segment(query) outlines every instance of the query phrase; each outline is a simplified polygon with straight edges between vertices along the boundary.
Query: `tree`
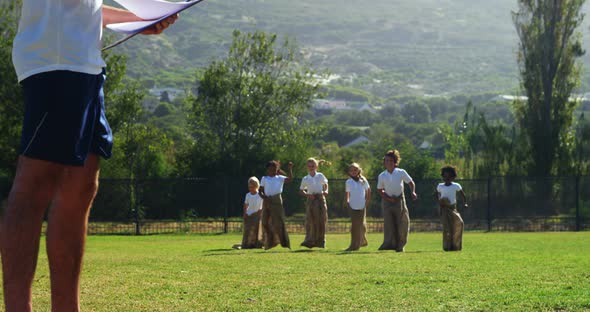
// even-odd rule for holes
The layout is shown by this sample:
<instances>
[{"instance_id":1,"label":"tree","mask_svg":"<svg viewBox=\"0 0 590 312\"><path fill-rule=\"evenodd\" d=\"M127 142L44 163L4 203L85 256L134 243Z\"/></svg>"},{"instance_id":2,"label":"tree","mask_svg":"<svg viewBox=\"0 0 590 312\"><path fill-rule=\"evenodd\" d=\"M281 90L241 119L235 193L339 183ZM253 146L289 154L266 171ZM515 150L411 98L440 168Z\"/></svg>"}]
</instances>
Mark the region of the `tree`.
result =
<instances>
[{"instance_id":1,"label":"tree","mask_svg":"<svg viewBox=\"0 0 590 312\"><path fill-rule=\"evenodd\" d=\"M0 174L14 174L18 152L20 134L23 112L23 100L21 87L19 86L12 62L12 43L17 31L18 21L20 14L21 1L10 1L9 3L0 3L0 133L3 133L0 137Z\"/></svg>"},{"instance_id":2,"label":"tree","mask_svg":"<svg viewBox=\"0 0 590 312\"><path fill-rule=\"evenodd\" d=\"M574 166L573 171L576 175L587 175L590 171L590 165L587 158L587 155L590 155L590 121L585 119L585 114L581 113L577 123L575 136L574 139L575 144L574 153L572 158L576 160L571 164Z\"/></svg>"},{"instance_id":3,"label":"tree","mask_svg":"<svg viewBox=\"0 0 590 312\"><path fill-rule=\"evenodd\" d=\"M577 61L584 53L580 40L581 36L577 29L583 19L581 8L586 0L518 0L519 10L513 13L513 21L520 39L518 58L522 87L528 99L524 101L515 101L514 106L517 120L528 141L532 160L529 174L541 176L556 172L556 159L560 158L560 153L567 153L568 146L562 144L568 132L572 130L573 112L578 103L570 99L572 90L579 85L581 66Z\"/></svg>"},{"instance_id":4,"label":"tree","mask_svg":"<svg viewBox=\"0 0 590 312\"><path fill-rule=\"evenodd\" d=\"M113 132L114 142L113 155L112 159L101 163L101 175L105 177L114 177L135 179L161 177L170 175L174 169L174 152L173 143L162 131L152 124L142 124L142 117L144 113L141 104L145 94L140 82L129 82L124 80L126 72L126 56L117 54L105 53L103 56L107 64L107 77L104 88L107 118Z\"/></svg>"},{"instance_id":5,"label":"tree","mask_svg":"<svg viewBox=\"0 0 590 312\"><path fill-rule=\"evenodd\" d=\"M402 107L401 112L407 122L414 123L427 123L431 121L431 111L429 107L424 102L420 101L413 101L408 103Z\"/></svg>"},{"instance_id":6,"label":"tree","mask_svg":"<svg viewBox=\"0 0 590 312\"><path fill-rule=\"evenodd\" d=\"M189 119L193 127L198 150L194 151L195 170L202 174L204 168L222 171L233 174L251 174L254 166L295 148L299 151L312 142L315 135L312 126L302 124L301 114L310 107L311 101L318 93L320 83L314 78L315 72L302 62L294 44L287 38L281 45L277 44L277 35L260 32L242 34L238 31L234 31L228 58L213 62L207 69L198 83L198 96L192 100L193 111ZM308 139L302 141L302 136Z\"/></svg>"}]
</instances>

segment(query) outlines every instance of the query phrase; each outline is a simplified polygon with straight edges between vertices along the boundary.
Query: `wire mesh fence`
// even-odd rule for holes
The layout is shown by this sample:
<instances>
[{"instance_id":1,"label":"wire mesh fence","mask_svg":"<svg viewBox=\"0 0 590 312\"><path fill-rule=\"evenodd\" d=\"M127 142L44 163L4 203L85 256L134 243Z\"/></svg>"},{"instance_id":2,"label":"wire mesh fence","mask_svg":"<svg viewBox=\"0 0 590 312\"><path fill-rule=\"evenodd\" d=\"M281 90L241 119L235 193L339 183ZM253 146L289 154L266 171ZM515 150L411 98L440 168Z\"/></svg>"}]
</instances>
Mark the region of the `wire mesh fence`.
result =
<instances>
[{"instance_id":1,"label":"wire mesh fence","mask_svg":"<svg viewBox=\"0 0 590 312\"><path fill-rule=\"evenodd\" d=\"M186 178L141 180L121 179L101 179L99 191L90 214L89 234L111 234L128 235L178 233L209 233L240 232L242 228L243 200L247 191L247 177L218 177L214 178ZM554 177L534 178L512 177L493 177L485 179L456 181L463 186L469 205L467 209L459 209L465 224L465 230L478 231L577 231L590 229L590 176L575 177ZM440 231L439 210L435 195L436 185L440 182L433 180L415 180L418 199L413 202L409 196L409 187L405 188L412 231ZM345 197L345 179L331 179L329 183L329 193L327 200L329 218L328 233L344 233L349 231L350 223ZM300 180L295 179L284 187L283 198L287 222L287 231L295 233L304 233L305 198L299 195ZM381 200L376 191L376 180L370 180L373 195L367 211L367 228L370 233L383 231ZM7 177L0 180L0 199L5 206L11 182Z\"/></svg>"}]
</instances>

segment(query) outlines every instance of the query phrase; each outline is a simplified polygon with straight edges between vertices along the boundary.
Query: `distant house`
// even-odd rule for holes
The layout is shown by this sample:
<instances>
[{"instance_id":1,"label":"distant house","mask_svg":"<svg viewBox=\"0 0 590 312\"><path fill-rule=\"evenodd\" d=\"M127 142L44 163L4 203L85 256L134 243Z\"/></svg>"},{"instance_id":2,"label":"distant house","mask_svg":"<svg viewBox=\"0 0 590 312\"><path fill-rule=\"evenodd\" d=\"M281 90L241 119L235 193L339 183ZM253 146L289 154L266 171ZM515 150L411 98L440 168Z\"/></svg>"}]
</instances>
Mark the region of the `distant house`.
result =
<instances>
[{"instance_id":1,"label":"distant house","mask_svg":"<svg viewBox=\"0 0 590 312\"><path fill-rule=\"evenodd\" d=\"M489 102L512 102L516 100L526 101L528 98L525 96L504 95L503 95L497 95L489 100Z\"/></svg>"},{"instance_id":2,"label":"distant house","mask_svg":"<svg viewBox=\"0 0 590 312\"><path fill-rule=\"evenodd\" d=\"M169 100L173 101L176 97L185 95L185 91L180 89L172 88L153 88L148 90L149 94L155 96L161 99L163 94L166 94Z\"/></svg>"},{"instance_id":3,"label":"distant house","mask_svg":"<svg viewBox=\"0 0 590 312\"><path fill-rule=\"evenodd\" d=\"M376 109L372 107L372 106L367 103L364 103L359 109L358 107L358 111L362 112L363 111L367 111L371 113L376 113Z\"/></svg>"},{"instance_id":4,"label":"distant house","mask_svg":"<svg viewBox=\"0 0 590 312\"><path fill-rule=\"evenodd\" d=\"M370 141L369 140L367 137L363 136L360 136L355 139L344 145L341 147L349 147L360 144L366 142Z\"/></svg>"},{"instance_id":5,"label":"distant house","mask_svg":"<svg viewBox=\"0 0 590 312\"><path fill-rule=\"evenodd\" d=\"M421 149L427 149L431 147L432 145L431 143L427 141L423 141L419 147Z\"/></svg>"},{"instance_id":6,"label":"distant house","mask_svg":"<svg viewBox=\"0 0 590 312\"><path fill-rule=\"evenodd\" d=\"M516 100L523 101L527 101L529 97L525 96L503 95L498 95L489 100L491 102L512 102ZM569 99L571 101L577 101L584 102L589 100L590 98L590 94L587 93L585 94L572 95Z\"/></svg>"},{"instance_id":7,"label":"distant house","mask_svg":"<svg viewBox=\"0 0 590 312\"><path fill-rule=\"evenodd\" d=\"M343 110L350 109L344 100L335 100L319 99L315 99L313 103L313 107L314 109L325 110Z\"/></svg>"}]
</instances>

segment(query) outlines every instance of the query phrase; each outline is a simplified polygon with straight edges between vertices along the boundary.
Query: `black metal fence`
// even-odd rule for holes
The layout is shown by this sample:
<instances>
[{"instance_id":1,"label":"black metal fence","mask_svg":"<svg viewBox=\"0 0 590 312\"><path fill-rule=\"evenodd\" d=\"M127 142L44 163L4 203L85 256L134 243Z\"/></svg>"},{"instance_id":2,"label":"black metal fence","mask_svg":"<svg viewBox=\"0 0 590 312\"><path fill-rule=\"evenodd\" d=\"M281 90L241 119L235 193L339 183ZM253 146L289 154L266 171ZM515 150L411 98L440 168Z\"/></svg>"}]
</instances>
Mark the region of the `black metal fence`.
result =
<instances>
[{"instance_id":1,"label":"black metal fence","mask_svg":"<svg viewBox=\"0 0 590 312\"><path fill-rule=\"evenodd\" d=\"M247 177L238 178L220 177L216 178L185 178L140 180L118 179L101 179L100 188L91 211L89 234L121 234L128 235L174 233L209 233L240 232L242 227L241 217L244 197L247 192ZM486 179L456 181L462 185L468 199L469 209L460 209L467 230L484 231L580 231L590 229L590 176L575 177L549 177L543 178L493 177ZM415 181L419 200L411 201L406 186L406 196L410 214L412 231L437 231L441 230L435 193L438 181L432 180ZM345 180L332 179L329 183L329 194L327 198L329 217L328 233L347 233L350 226L345 198ZM304 198L298 195L300 180L285 185L283 195L288 232L303 233ZM370 182L374 195L367 211L367 224L369 232L379 232L383 229L380 199L376 192L376 180ZM0 179L0 198L4 203L10 187L11 179Z\"/></svg>"}]
</instances>

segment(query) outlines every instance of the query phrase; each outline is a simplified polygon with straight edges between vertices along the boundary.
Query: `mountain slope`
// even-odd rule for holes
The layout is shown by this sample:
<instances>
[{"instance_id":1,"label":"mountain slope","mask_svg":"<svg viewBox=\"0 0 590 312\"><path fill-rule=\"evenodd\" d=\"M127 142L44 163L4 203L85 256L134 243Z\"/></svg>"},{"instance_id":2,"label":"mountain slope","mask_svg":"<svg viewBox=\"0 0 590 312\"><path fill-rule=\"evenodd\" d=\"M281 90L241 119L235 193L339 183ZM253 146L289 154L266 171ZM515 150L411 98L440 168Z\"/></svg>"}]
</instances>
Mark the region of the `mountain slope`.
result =
<instances>
[{"instance_id":1,"label":"mountain slope","mask_svg":"<svg viewBox=\"0 0 590 312\"><path fill-rule=\"evenodd\" d=\"M182 13L177 23L163 36L134 38L115 50L130 55L129 65L131 76L154 80L155 85L185 86L193 81L195 68L207 66L214 58L223 58L227 53L233 28L248 31L259 29L295 38L311 63L318 68L324 68L342 77L337 83L354 86L385 97L402 94L451 94L496 91L515 92L518 88L518 70L516 62L517 39L510 13L517 7L515 0L369 0L365 1L351 0L298 1L278 0L208 0ZM589 27L585 24L581 30L586 36ZM584 61L588 62L590 58L585 56Z\"/></svg>"}]
</instances>

